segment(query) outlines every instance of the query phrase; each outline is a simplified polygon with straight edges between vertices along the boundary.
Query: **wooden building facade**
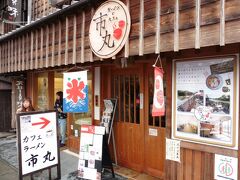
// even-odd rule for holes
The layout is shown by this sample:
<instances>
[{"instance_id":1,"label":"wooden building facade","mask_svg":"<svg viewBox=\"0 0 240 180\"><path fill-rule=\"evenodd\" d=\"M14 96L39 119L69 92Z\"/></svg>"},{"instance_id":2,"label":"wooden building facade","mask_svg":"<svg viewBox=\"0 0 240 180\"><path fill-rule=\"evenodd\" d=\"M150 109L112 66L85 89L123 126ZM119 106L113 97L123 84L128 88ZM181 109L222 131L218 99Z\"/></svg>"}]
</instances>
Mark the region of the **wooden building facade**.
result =
<instances>
[{"instance_id":1,"label":"wooden building facade","mask_svg":"<svg viewBox=\"0 0 240 180\"><path fill-rule=\"evenodd\" d=\"M118 108L114 125L117 151L118 163L123 166L158 177L170 180L205 180L214 179L214 154L220 154L240 158L239 143L236 149L196 143L181 140L181 162L170 161L165 159L165 138L172 138L173 116L173 85L174 59L198 59L220 57L235 56L237 63L240 47L240 0L170 0L166 1L160 0L121 0L128 7L131 17L131 29L129 37L124 47L117 55L110 59L101 59L94 55L89 45L89 26L95 10L103 1L90 1L86 0L74 1L66 1L62 8L51 7L47 0L32 0L32 22L15 30L0 36L0 73L7 76L26 75L26 94L33 98L33 102L37 109L51 109L54 103L54 95L56 91L61 90L62 78L62 72L76 65L89 69L90 97L90 112L84 115L69 115L68 122L68 147L76 153L79 149L79 138L74 135L74 119L83 118L90 121L94 124L99 124L100 117L95 114L103 111L102 99L114 97L118 98ZM154 118L151 115L154 79L152 66L160 52L164 71L164 85L166 100L166 116ZM150 128L157 132L157 136L148 135ZM127 66L123 67L122 60L127 61ZM239 113L235 120L239 122ZM236 88L239 89L239 81ZM237 111L239 107L235 104ZM234 98L239 99L238 95Z\"/></svg>"}]
</instances>

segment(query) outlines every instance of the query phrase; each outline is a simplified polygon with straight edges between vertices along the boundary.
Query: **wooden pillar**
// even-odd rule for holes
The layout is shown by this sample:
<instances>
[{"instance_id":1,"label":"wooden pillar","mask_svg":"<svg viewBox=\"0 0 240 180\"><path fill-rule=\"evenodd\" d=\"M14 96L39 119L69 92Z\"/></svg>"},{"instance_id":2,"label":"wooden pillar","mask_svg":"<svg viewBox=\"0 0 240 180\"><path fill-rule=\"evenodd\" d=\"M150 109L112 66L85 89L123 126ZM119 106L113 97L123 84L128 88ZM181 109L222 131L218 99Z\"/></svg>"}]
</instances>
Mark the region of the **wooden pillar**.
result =
<instances>
[{"instance_id":1,"label":"wooden pillar","mask_svg":"<svg viewBox=\"0 0 240 180\"><path fill-rule=\"evenodd\" d=\"M40 31L40 59L39 62L40 60L39 64L39 68L43 68L43 26Z\"/></svg>"},{"instance_id":2,"label":"wooden pillar","mask_svg":"<svg viewBox=\"0 0 240 180\"><path fill-rule=\"evenodd\" d=\"M175 5L174 20L174 51L179 51L179 0L175 0Z\"/></svg>"},{"instance_id":3,"label":"wooden pillar","mask_svg":"<svg viewBox=\"0 0 240 180\"><path fill-rule=\"evenodd\" d=\"M129 37L128 37L125 44L124 51L124 57L127 58L129 57ZM128 0L126 0L126 5L129 11L130 11L130 1Z\"/></svg>"},{"instance_id":4,"label":"wooden pillar","mask_svg":"<svg viewBox=\"0 0 240 180\"><path fill-rule=\"evenodd\" d=\"M85 45L84 41L85 43L85 13L83 10L82 15L82 20L81 35L81 63L84 63L85 60L84 59Z\"/></svg>"},{"instance_id":5,"label":"wooden pillar","mask_svg":"<svg viewBox=\"0 0 240 180\"><path fill-rule=\"evenodd\" d=\"M49 65L49 27L47 24L46 29L46 47L45 45L46 49L46 51L45 64L46 69Z\"/></svg>"},{"instance_id":6,"label":"wooden pillar","mask_svg":"<svg viewBox=\"0 0 240 180\"><path fill-rule=\"evenodd\" d=\"M55 23L53 23L52 26L52 53L51 66L54 67L55 63Z\"/></svg>"},{"instance_id":7,"label":"wooden pillar","mask_svg":"<svg viewBox=\"0 0 240 180\"><path fill-rule=\"evenodd\" d=\"M32 31L31 34L31 41L30 45L31 43L30 52L30 68L32 71L33 67L33 41L34 35Z\"/></svg>"},{"instance_id":8,"label":"wooden pillar","mask_svg":"<svg viewBox=\"0 0 240 180\"><path fill-rule=\"evenodd\" d=\"M68 45L69 29L68 31L69 27L69 21L67 16L65 20L66 21L65 36L65 59L64 64L67 65L68 63L68 49L69 49Z\"/></svg>"},{"instance_id":9,"label":"wooden pillar","mask_svg":"<svg viewBox=\"0 0 240 180\"><path fill-rule=\"evenodd\" d=\"M225 44L225 0L220 0L220 46L224 46Z\"/></svg>"},{"instance_id":10,"label":"wooden pillar","mask_svg":"<svg viewBox=\"0 0 240 180\"><path fill-rule=\"evenodd\" d=\"M139 30L139 56L143 56L144 52L144 0L140 0L140 15Z\"/></svg>"},{"instance_id":11,"label":"wooden pillar","mask_svg":"<svg viewBox=\"0 0 240 180\"><path fill-rule=\"evenodd\" d=\"M160 37L161 29L160 25L161 17L160 19L161 13L161 0L156 0L156 28L155 43L156 43L155 48L155 53L158 54L160 53L160 48L161 50L160 43Z\"/></svg>"},{"instance_id":12,"label":"wooden pillar","mask_svg":"<svg viewBox=\"0 0 240 180\"><path fill-rule=\"evenodd\" d=\"M38 69L38 30L36 30L35 35L36 39L35 40L35 69Z\"/></svg>"},{"instance_id":13,"label":"wooden pillar","mask_svg":"<svg viewBox=\"0 0 240 180\"><path fill-rule=\"evenodd\" d=\"M61 64L61 29L62 31L61 25L61 21L59 21L58 26L58 66L62 65Z\"/></svg>"},{"instance_id":14,"label":"wooden pillar","mask_svg":"<svg viewBox=\"0 0 240 180\"><path fill-rule=\"evenodd\" d=\"M77 39L76 33L77 35L77 20L76 15L74 15L73 20L73 53L72 60L72 64L76 64L76 39L77 41L76 37Z\"/></svg>"},{"instance_id":15,"label":"wooden pillar","mask_svg":"<svg viewBox=\"0 0 240 180\"><path fill-rule=\"evenodd\" d=\"M195 49L200 49L200 19L201 13L200 8L201 10L200 6L201 8L201 0L196 0L195 5L195 13L196 11L195 16Z\"/></svg>"}]
</instances>

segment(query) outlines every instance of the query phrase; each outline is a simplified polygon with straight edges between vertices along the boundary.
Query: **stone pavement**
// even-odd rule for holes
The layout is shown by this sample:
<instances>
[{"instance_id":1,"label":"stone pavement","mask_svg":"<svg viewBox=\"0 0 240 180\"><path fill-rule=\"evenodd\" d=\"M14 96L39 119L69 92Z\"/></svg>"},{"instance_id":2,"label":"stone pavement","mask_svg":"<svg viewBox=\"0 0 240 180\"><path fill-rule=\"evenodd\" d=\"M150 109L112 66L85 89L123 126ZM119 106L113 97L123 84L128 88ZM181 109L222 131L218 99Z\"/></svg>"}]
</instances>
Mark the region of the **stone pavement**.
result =
<instances>
[{"instance_id":1,"label":"stone pavement","mask_svg":"<svg viewBox=\"0 0 240 180\"><path fill-rule=\"evenodd\" d=\"M8 138L0 138L0 180L17 180L18 178L18 168L17 153L16 142L16 138L10 137L11 138L6 137ZM61 179L66 180L78 180L77 176L78 156L77 154L72 153L66 149L61 149L60 155L61 163ZM36 175L34 175L34 180L43 180L48 179L48 175L47 171L44 171L40 173L36 173ZM103 176L103 179L113 179L110 172L106 171ZM56 168L52 168L52 174L53 178L56 177ZM117 179L123 180L128 179L116 174L116 179ZM24 178L24 180L30 180L30 176Z\"/></svg>"},{"instance_id":2,"label":"stone pavement","mask_svg":"<svg viewBox=\"0 0 240 180\"><path fill-rule=\"evenodd\" d=\"M4 161L0 159L0 179L3 180L14 180L18 179L18 172L16 168L14 168L8 164Z\"/></svg>"}]
</instances>

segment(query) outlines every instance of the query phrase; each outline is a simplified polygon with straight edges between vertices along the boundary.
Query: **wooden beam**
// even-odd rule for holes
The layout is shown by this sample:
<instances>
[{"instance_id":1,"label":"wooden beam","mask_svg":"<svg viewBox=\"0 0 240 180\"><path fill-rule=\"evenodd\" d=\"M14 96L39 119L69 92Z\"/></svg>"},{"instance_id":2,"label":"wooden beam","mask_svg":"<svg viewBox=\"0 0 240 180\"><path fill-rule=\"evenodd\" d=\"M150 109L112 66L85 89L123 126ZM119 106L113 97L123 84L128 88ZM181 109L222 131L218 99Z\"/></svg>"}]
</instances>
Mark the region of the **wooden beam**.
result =
<instances>
[{"instance_id":1,"label":"wooden beam","mask_svg":"<svg viewBox=\"0 0 240 180\"><path fill-rule=\"evenodd\" d=\"M220 0L220 7L221 5L220 10L220 46L224 46L225 44L225 0Z\"/></svg>"},{"instance_id":2,"label":"wooden beam","mask_svg":"<svg viewBox=\"0 0 240 180\"><path fill-rule=\"evenodd\" d=\"M38 30L36 30L35 37L36 35L35 48L35 69L39 68L38 67Z\"/></svg>"},{"instance_id":3,"label":"wooden beam","mask_svg":"<svg viewBox=\"0 0 240 180\"><path fill-rule=\"evenodd\" d=\"M58 30L59 34L58 35L58 66L62 65L61 64L61 21L59 21L58 26Z\"/></svg>"},{"instance_id":4,"label":"wooden beam","mask_svg":"<svg viewBox=\"0 0 240 180\"><path fill-rule=\"evenodd\" d=\"M30 52L30 68L32 71L33 67L33 37L34 39L33 35L33 31L31 31L31 45L30 49L31 47Z\"/></svg>"},{"instance_id":5,"label":"wooden beam","mask_svg":"<svg viewBox=\"0 0 240 180\"><path fill-rule=\"evenodd\" d=\"M10 63L11 65L10 60L10 41L8 41L7 48L7 57L8 55L7 59L8 63L7 61L7 71L10 72Z\"/></svg>"},{"instance_id":6,"label":"wooden beam","mask_svg":"<svg viewBox=\"0 0 240 180\"><path fill-rule=\"evenodd\" d=\"M29 68L30 60L29 55L30 57L29 52L30 48L29 35L27 32L26 37L26 53L25 58L26 56L25 70L28 70Z\"/></svg>"},{"instance_id":7,"label":"wooden beam","mask_svg":"<svg viewBox=\"0 0 240 180\"><path fill-rule=\"evenodd\" d=\"M93 59L93 52L91 51L91 47L90 50L90 58L89 56L90 62L91 62L95 61ZM94 10L95 12L94 8L91 8L91 20L94 15Z\"/></svg>"},{"instance_id":8,"label":"wooden beam","mask_svg":"<svg viewBox=\"0 0 240 180\"><path fill-rule=\"evenodd\" d=\"M40 63L39 68L43 68L43 26L40 31Z\"/></svg>"},{"instance_id":9,"label":"wooden beam","mask_svg":"<svg viewBox=\"0 0 240 180\"><path fill-rule=\"evenodd\" d=\"M13 72L13 45L12 47L13 43L13 40L12 39L8 41L10 41L10 72Z\"/></svg>"},{"instance_id":10,"label":"wooden beam","mask_svg":"<svg viewBox=\"0 0 240 180\"><path fill-rule=\"evenodd\" d=\"M179 51L179 0L175 0L175 6L174 21L174 51Z\"/></svg>"},{"instance_id":11,"label":"wooden beam","mask_svg":"<svg viewBox=\"0 0 240 180\"><path fill-rule=\"evenodd\" d=\"M0 73L4 72L2 70L3 63L2 59L3 61L2 54L2 44L0 47Z\"/></svg>"},{"instance_id":12,"label":"wooden beam","mask_svg":"<svg viewBox=\"0 0 240 180\"><path fill-rule=\"evenodd\" d=\"M54 64L55 54L55 23L53 23L52 26L52 53L51 66L54 67L55 63Z\"/></svg>"},{"instance_id":13,"label":"wooden beam","mask_svg":"<svg viewBox=\"0 0 240 180\"><path fill-rule=\"evenodd\" d=\"M48 67L49 65L49 27L47 24L46 29L46 58L44 59L46 59L45 63L45 67Z\"/></svg>"},{"instance_id":14,"label":"wooden beam","mask_svg":"<svg viewBox=\"0 0 240 180\"><path fill-rule=\"evenodd\" d=\"M14 65L14 71L17 71L17 54L18 46L17 41L18 41L16 37L15 42L15 52Z\"/></svg>"},{"instance_id":15,"label":"wooden beam","mask_svg":"<svg viewBox=\"0 0 240 180\"><path fill-rule=\"evenodd\" d=\"M142 56L144 53L144 0L140 0L140 15L139 30L139 56Z\"/></svg>"},{"instance_id":16,"label":"wooden beam","mask_svg":"<svg viewBox=\"0 0 240 180\"><path fill-rule=\"evenodd\" d=\"M124 51L124 57L127 58L129 57L129 37L128 37L125 44ZM130 11L130 1L128 0L126 0L126 5L129 11Z\"/></svg>"},{"instance_id":17,"label":"wooden beam","mask_svg":"<svg viewBox=\"0 0 240 180\"><path fill-rule=\"evenodd\" d=\"M18 71L22 70L21 69L21 39L19 36L18 41Z\"/></svg>"},{"instance_id":18,"label":"wooden beam","mask_svg":"<svg viewBox=\"0 0 240 180\"><path fill-rule=\"evenodd\" d=\"M160 34L161 26L160 28L161 18L161 0L156 0L156 28L155 43L156 43L155 48L155 53L158 54L160 53Z\"/></svg>"},{"instance_id":19,"label":"wooden beam","mask_svg":"<svg viewBox=\"0 0 240 180\"><path fill-rule=\"evenodd\" d=\"M73 53L72 60L72 64L76 64L76 40L77 36L76 38L77 30L77 20L76 15L74 15L73 20Z\"/></svg>"},{"instance_id":20,"label":"wooden beam","mask_svg":"<svg viewBox=\"0 0 240 180\"><path fill-rule=\"evenodd\" d=\"M4 74L5 70L5 45L3 42L2 47L2 71Z\"/></svg>"},{"instance_id":21,"label":"wooden beam","mask_svg":"<svg viewBox=\"0 0 240 180\"><path fill-rule=\"evenodd\" d=\"M22 61L21 70L24 71L25 63L25 38L23 34L22 39L22 43L21 41L22 45L22 49L21 47L22 51L22 58L21 63Z\"/></svg>"},{"instance_id":22,"label":"wooden beam","mask_svg":"<svg viewBox=\"0 0 240 180\"><path fill-rule=\"evenodd\" d=\"M15 44L14 39L12 39L12 72L14 72L14 65L15 57L15 53L16 49L14 49L14 42Z\"/></svg>"},{"instance_id":23,"label":"wooden beam","mask_svg":"<svg viewBox=\"0 0 240 180\"><path fill-rule=\"evenodd\" d=\"M43 2L43 12L42 17L46 16L46 1L45 0L41 1Z\"/></svg>"},{"instance_id":24,"label":"wooden beam","mask_svg":"<svg viewBox=\"0 0 240 180\"><path fill-rule=\"evenodd\" d=\"M66 31L65 36L65 65L69 64L68 63L68 50L69 46L68 48L68 43L69 29L68 31L69 27L69 21L67 16L66 19L66 28L65 33Z\"/></svg>"},{"instance_id":25,"label":"wooden beam","mask_svg":"<svg viewBox=\"0 0 240 180\"><path fill-rule=\"evenodd\" d=\"M195 3L195 49L200 49L200 24L201 10L200 12L201 8L201 0L196 0Z\"/></svg>"},{"instance_id":26,"label":"wooden beam","mask_svg":"<svg viewBox=\"0 0 240 180\"><path fill-rule=\"evenodd\" d=\"M84 63L85 60L84 59L85 43L84 44L85 39L85 13L83 10L82 15L82 21L81 36L81 63Z\"/></svg>"}]
</instances>

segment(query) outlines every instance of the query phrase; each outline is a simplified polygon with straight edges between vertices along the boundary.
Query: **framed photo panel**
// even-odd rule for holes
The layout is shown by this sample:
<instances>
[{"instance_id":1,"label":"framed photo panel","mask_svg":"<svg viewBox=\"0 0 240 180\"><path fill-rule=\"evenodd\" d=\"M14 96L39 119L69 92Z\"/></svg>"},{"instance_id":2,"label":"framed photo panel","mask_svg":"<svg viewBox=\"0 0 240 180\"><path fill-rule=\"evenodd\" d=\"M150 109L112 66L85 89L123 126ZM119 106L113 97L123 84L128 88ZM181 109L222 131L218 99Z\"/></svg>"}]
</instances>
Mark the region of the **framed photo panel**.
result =
<instances>
[{"instance_id":1,"label":"framed photo panel","mask_svg":"<svg viewBox=\"0 0 240 180\"><path fill-rule=\"evenodd\" d=\"M236 117L238 109L238 66L237 56L231 56L217 57L200 59L174 60L173 67L173 109L172 113L173 117L172 134L173 138L200 143L231 148L235 148L237 141L237 122Z\"/></svg>"}]
</instances>

